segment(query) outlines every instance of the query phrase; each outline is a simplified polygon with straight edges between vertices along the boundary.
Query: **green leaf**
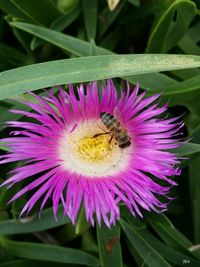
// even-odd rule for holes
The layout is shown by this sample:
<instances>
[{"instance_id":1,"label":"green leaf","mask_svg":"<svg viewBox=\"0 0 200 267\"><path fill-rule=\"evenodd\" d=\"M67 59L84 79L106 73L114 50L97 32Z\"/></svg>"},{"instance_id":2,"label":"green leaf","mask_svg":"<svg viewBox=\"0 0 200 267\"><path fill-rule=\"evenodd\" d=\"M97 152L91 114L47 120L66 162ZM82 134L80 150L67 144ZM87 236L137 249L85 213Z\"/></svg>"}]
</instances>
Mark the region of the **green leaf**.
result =
<instances>
[{"instance_id":1,"label":"green leaf","mask_svg":"<svg viewBox=\"0 0 200 267\"><path fill-rule=\"evenodd\" d=\"M82 250L67 248L53 245L39 244L41 243L18 242L5 239L1 239L0 242L2 247L11 254L22 258L38 260L56 262L79 264L93 266L99 266L99 262L98 259L88 253L81 251Z\"/></svg>"},{"instance_id":2,"label":"green leaf","mask_svg":"<svg viewBox=\"0 0 200 267\"><path fill-rule=\"evenodd\" d=\"M199 90L200 88L199 84L200 84L200 75L193 77L184 81L178 82L175 83L166 87L158 89L153 90L153 92L160 92L162 89L164 95L169 96L179 94L186 94L193 91Z\"/></svg>"},{"instance_id":3,"label":"green leaf","mask_svg":"<svg viewBox=\"0 0 200 267\"><path fill-rule=\"evenodd\" d=\"M148 242L150 246L151 246L163 257L168 261L173 264L175 264L179 266L184 266L185 262L189 262L192 266L197 267L199 267L198 266L200 262L194 259L186 254L180 252L167 245L161 241L156 237L154 233L153 234L148 230L149 228L147 224L147 220L141 219L134 219L127 208L123 207L123 209L121 209L121 215L142 237L144 240ZM129 248L131 246L130 250L131 256L132 254L135 259L136 257L137 251L133 250L134 249L130 244ZM141 265L142 261L141 256L140 259L138 254L137 256L138 258L136 259L138 263L139 267Z\"/></svg>"},{"instance_id":4,"label":"green leaf","mask_svg":"<svg viewBox=\"0 0 200 267\"><path fill-rule=\"evenodd\" d=\"M0 8L8 14L13 16L16 17L24 19L27 21L30 21L28 17L20 10L10 1L12 0L0 0Z\"/></svg>"},{"instance_id":5,"label":"green leaf","mask_svg":"<svg viewBox=\"0 0 200 267\"><path fill-rule=\"evenodd\" d=\"M163 240L171 247L182 253L184 253L189 256L189 255L193 255L200 259L200 253L196 251L197 252L191 252L190 253L189 248L193 246L192 242L191 242L177 229L174 226L171 222L164 214L160 215L150 213L147 214L147 219L150 224L155 231L160 237Z\"/></svg>"},{"instance_id":6,"label":"green leaf","mask_svg":"<svg viewBox=\"0 0 200 267\"><path fill-rule=\"evenodd\" d=\"M85 26L89 42L92 38L94 40L96 35L97 21L97 5L98 1L96 0L90 1L92 0L83 0L83 10Z\"/></svg>"},{"instance_id":7,"label":"green leaf","mask_svg":"<svg viewBox=\"0 0 200 267\"><path fill-rule=\"evenodd\" d=\"M200 69L196 68L195 69L183 70L177 70L172 72L172 74L176 76L178 78L182 80L186 80L192 78L196 76L200 76Z\"/></svg>"},{"instance_id":8,"label":"green leaf","mask_svg":"<svg viewBox=\"0 0 200 267\"><path fill-rule=\"evenodd\" d=\"M194 233L194 238L195 244L199 244L200 242L200 230L199 226L200 222L200 182L199 175L200 157L200 153L198 153L193 160L189 166L189 180L190 198L192 210L193 223ZM200 144L200 123L192 133L193 139L194 142L198 143L199 146Z\"/></svg>"},{"instance_id":9,"label":"green leaf","mask_svg":"<svg viewBox=\"0 0 200 267\"><path fill-rule=\"evenodd\" d=\"M139 6L140 4L140 0L128 0L128 2L135 6Z\"/></svg>"},{"instance_id":10,"label":"green leaf","mask_svg":"<svg viewBox=\"0 0 200 267\"><path fill-rule=\"evenodd\" d=\"M194 231L194 236L195 244L199 244L200 242L200 226L199 228L200 222L200 181L199 176L200 156L200 152L191 163L189 167L189 174L190 180L189 178L190 196L192 208L193 221ZM200 144L198 144L199 145L200 147Z\"/></svg>"},{"instance_id":11,"label":"green leaf","mask_svg":"<svg viewBox=\"0 0 200 267\"><path fill-rule=\"evenodd\" d=\"M144 262L142 263L150 267L161 267L159 266L166 267L170 267L171 265L165 261L163 257L148 243L147 242L140 234L138 231L137 231L123 220L121 218L120 223L127 237L131 244L137 252L142 258Z\"/></svg>"},{"instance_id":12,"label":"green leaf","mask_svg":"<svg viewBox=\"0 0 200 267\"><path fill-rule=\"evenodd\" d=\"M0 73L0 99L5 99L29 90L34 90L60 84L69 83L90 81L129 75L162 71L176 69L191 68L200 66L200 56L170 55L142 55L115 55L99 56L76 58L64 60L60 60L32 65L27 66L7 71Z\"/></svg>"},{"instance_id":13,"label":"green leaf","mask_svg":"<svg viewBox=\"0 0 200 267\"><path fill-rule=\"evenodd\" d=\"M195 124L191 127L196 127L196 122L199 123L200 101L200 90L198 90L190 91L190 88L188 88L188 93L186 90L183 94L179 93L170 95L166 94L163 94L162 100L166 102L166 101L170 100L169 105L172 106L181 105L186 107L190 112L187 117L189 119L187 123L188 125L186 126L189 126L188 122L190 125L194 123ZM196 116L191 116L191 115L195 115Z\"/></svg>"},{"instance_id":14,"label":"green leaf","mask_svg":"<svg viewBox=\"0 0 200 267\"><path fill-rule=\"evenodd\" d=\"M19 28L45 40L75 55L80 56L89 56L91 51L91 44L77 38L51 30L46 29L41 27L30 24L22 23L13 23L14 26ZM150 90L155 88L160 90L164 86L174 85L176 81L169 77L164 74L159 73L155 73L151 74L146 74L127 77L130 82L135 82L139 81L142 87L150 89ZM95 50L96 54L100 55L113 54L112 52L101 47L95 46Z\"/></svg>"},{"instance_id":15,"label":"green leaf","mask_svg":"<svg viewBox=\"0 0 200 267\"><path fill-rule=\"evenodd\" d=\"M170 86L172 86L178 83L177 81L173 79L162 73L148 73L144 74L137 74L127 78L132 82L139 82L140 86L143 88L147 89L150 93L155 91L160 92L164 89L161 88L167 88Z\"/></svg>"},{"instance_id":16,"label":"green leaf","mask_svg":"<svg viewBox=\"0 0 200 267\"><path fill-rule=\"evenodd\" d=\"M1 142L0 145L0 150L2 150L8 152L9 150L9 149L6 145L5 143Z\"/></svg>"},{"instance_id":17,"label":"green leaf","mask_svg":"<svg viewBox=\"0 0 200 267\"><path fill-rule=\"evenodd\" d=\"M199 116L200 108L200 97L199 99L200 93L200 89L199 85L200 79L200 75L193 77L184 81L178 82L173 82L175 83L166 87L165 86L158 88L150 88L153 90L149 91L149 94L154 94L152 93L159 92L159 94L162 90L163 100L167 102L170 98L170 103L169 101L170 106L181 105L185 106L191 112L192 112L198 116ZM192 122L192 120L189 121Z\"/></svg>"},{"instance_id":18,"label":"green leaf","mask_svg":"<svg viewBox=\"0 0 200 267\"><path fill-rule=\"evenodd\" d=\"M68 27L73 21L77 19L81 12L81 9L79 5L78 5L75 7L66 14L65 14L57 19L53 22L51 24L51 29L58 31L61 31ZM42 44L43 44L43 40L39 39L36 37L34 37L30 45L32 50L36 49L36 48Z\"/></svg>"},{"instance_id":19,"label":"green leaf","mask_svg":"<svg viewBox=\"0 0 200 267\"><path fill-rule=\"evenodd\" d=\"M57 216L57 222L53 216L52 207L44 210L41 214L41 218L40 219L38 214L35 215L30 217L26 217L18 221L14 220L5 220L0 222L0 235L21 234L41 231L57 227L66 224L70 222L70 220L68 217L64 217L63 214L63 210L61 206L60 205Z\"/></svg>"},{"instance_id":20,"label":"green leaf","mask_svg":"<svg viewBox=\"0 0 200 267\"><path fill-rule=\"evenodd\" d=\"M18 50L10 46L6 45L2 43L0 43L0 69L2 69L3 70L12 68L17 67L21 65L24 63L26 58L24 54Z\"/></svg>"},{"instance_id":21,"label":"green leaf","mask_svg":"<svg viewBox=\"0 0 200 267\"><path fill-rule=\"evenodd\" d=\"M187 54L195 54L199 55L200 53L200 49L198 45L194 43L188 35L185 35L178 44L182 51Z\"/></svg>"},{"instance_id":22,"label":"green leaf","mask_svg":"<svg viewBox=\"0 0 200 267\"><path fill-rule=\"evenodd\" d=\"M8 99L3 101L0 101L1 116L0 117L0 130L2 130L7 127L6 121L17 120L18 120L24 115L20 114L15 114L10 112L10 109L22 109L28 111L32 109L19 101L25 101L38 102L35 97L32 96L27 94L23 94L21 95L17 95L13 102L13 99L11 100ZM4 148L4 143L0 141L0 145ZM8 147L4 149L8 150ZM40 94L41 95L45 93Z\"/></svg>"},{"instance_id":23,"label":"green leaf","mask_svg":"<svg viewBox=\"0 0 200 267\"><path fill-rule=\"evenodd\" d=\"M197 43L200 39L200 35L199 37L198 33L200 29L200 22L196 22L198 23L193 24L190 28L187 34L193 41L193 42Z\"/></svg>"},{"instance_id":24,"label":"green leaf","mask_svg":"<svg viewBox=\"0 0 200 267\"><path fill-rule=\"evenodd\" d=\"M78 5L80 0L56 0L57 7L61 12L66 13L67 13L72 9Z\"/></svg>"},{"instance_id":25,"label":"green leaf","mask_svg":"<svg viewBox=\"0 0 200 267\"><path fill-rule=\"evenodd\" d=\"M0 267L32 267L36 267L34 266L41 267L72 267L72 265L71 264L61 263L47 262L43 261L31 260L14 260L16 261L11 261L3 263L0 264ZM79 266L81 265L74 265L73 263L73 267Z\"/></svg>"},{"instance_id":26,"label":"green leaf","mask_svg":"<svg viewBox=\"0 0 200 267\"><path fill-rule=\"evenodd\" d=\"M120 228L119 224L117 224L110 229L109 229L103 222L101 227L97 226L97 232L98 246L101 264L102 267L108 267L113 266L118 267L122 267L122 258L120 242Z\"/></svg>"},{"instance_id":27,"label":"green leaf","mask_svg":"<svg viewBox=\"0 0 200 267\"><path fill-rule=\"evenodd\" d=\"M72 10L71 8L67 14L65 14L54 21L52 22L51 27L53 29L58 31L62 31L63 30L67 27L74 21L77 19L81 12L82 11L80 5L75 6Z\"/></svg>"},{"instance_id":28,"label":"green leaf","mask_svg":"<svg viewBox=\"0 0 200 267\"><path fill-rule=\"evenodd\" d=\"M186 143L182 145L180 145L182 146L176 149L174 149L174 152L178 154L178 156L192 155L193 154L200 152L200 144L190 143Z\"/></svg>"},{"instance_id":29,"label":"green leaf","mask_svg":"<svg viewBox=\"0 0 200 267\"><path fill-rule=\"evenodd\" d=\"M20 10L34 21L34 22L43 24L48 25L54 20L58 18L61 14L55 7L50 0L41 0L43 1L37 0L12 0L12 1L18 8Z\"/></svg>"},{"instance_id":30,"label":"green leaf","mask_svg":"<svg viewBox=\"0 0 200 267\"><path fill-rule=\"evenodd\" d=\"M77 56L86 56L90 55L90 43L74 37L58 32L54 30L50 30L43 27L38 26L31 24L24 23L18 22L12 22L11 25L19 29L23 30L51 43ZM100 47L98 47L98 54L108 54L108 51Z\"/></svg>"},{"instance_id":31,"label":"green leaf","mask_svg":"<svg viewBox=\"0 0 200 267\"><path fill-rule=\"evenodd\" d=\"M146 241L163 257L168 261L173 264L180 266L185 266L186 264L187 263L194 267L198 267L200 265L200 261L196 260L189 256L179 252L172 248L166 245L154 236L151 232L146 229L140 229L139 232L144 239Z\"/></svg>"},{"instance_id":32,"label":"green leaf","mask_svg":"<svg viewBox=\"0 0 200 267\"><path fill-rule=\"evenodd\" d=\"M13 114L10 112L8 111L12 108L10 107L15 108L13 107L17 108L17 105L11 106L6 106L8 107L1 105L0 106L1 111L0 124L0 131L6 128L7 126L6 122L12 120L18 120L22 115L20 117L20 114ZM0 145L3 150L6 145L5 143L5 146L3 142L0 142ZM7 148L4 149L8 150L8 146Z\"/></svg>"},{"instance_id":33,"label":"green leaf","mask_svg":"<svg viewBox=\"0 0 200 267\"><path fill-rule=\"evenodd\" d=\"M185 53L192 54L200 54L200 49L198 45L198 43L200 40L199 33L198 35L200 28L200 24L199 22L193 25L192 26L180 41L178 45Z\"/></svg>"},{"instance_id":34,"label":"green leaf","mask_svg":"<svg viewBox=\"0 0 200 267\"><path fill-rule=\"evenodd\" d=\"M93 252L98 253L98 249L97 244L95 238L96 240L96 236L94 236L91 230L89 231L84 232L82 236L81 235L82 243L82 249Z\"/></svg>"},{"instance_id":35,"label":"green leaf","mask_svg":"<svg viewBox=\"0 0 200 267\"><path fill-rule=\"evenodd\" d=\"M86 219L85 214L85 208L83 204L82 203L81 208L79 211L78 216L75 227L75 234L78 235L79 235L85 232L91 225Z\"/></svg>"},{"instance_id":36,"label":"green leaf","mask_svg":"<svg viewBox=\"0 0 200 267\"><path fill-rule=\"evenodd\" d=\"M194 130L193 132L192 130L193 142L200 144L200 124L197 126L196 127Z\"/></svg>"},{"instance_id":37,"label":"green leaf","mask_svg":"<svg viewBox=\"0 0 200 267\"><path fill-rule=\"evenodd\" d=\"M20 43L23 48L24 48L27 53L26 64L29 65L27 64L32 64L36 62L35 58L31 50L30 49L30 44L32 37L33 36L31 36L25 32L19 30L14 28L13 31L13 33L17 39Z\"/></svg>"},{"instance_id":38,"label":"green leaf","mask_svg":"<svg viewBox=\"0 0 200 267\"><path fill-rule=\"evenodd\" d=\"M155 25L149 38L148 45L146 51L149 53L163 53L168 51L177 44L186 32L191 22L195 15L195 10L196 6L192 1L188 0L175 0L171 5L166 11L160 18Z\"/></svg>"}]
</instances>

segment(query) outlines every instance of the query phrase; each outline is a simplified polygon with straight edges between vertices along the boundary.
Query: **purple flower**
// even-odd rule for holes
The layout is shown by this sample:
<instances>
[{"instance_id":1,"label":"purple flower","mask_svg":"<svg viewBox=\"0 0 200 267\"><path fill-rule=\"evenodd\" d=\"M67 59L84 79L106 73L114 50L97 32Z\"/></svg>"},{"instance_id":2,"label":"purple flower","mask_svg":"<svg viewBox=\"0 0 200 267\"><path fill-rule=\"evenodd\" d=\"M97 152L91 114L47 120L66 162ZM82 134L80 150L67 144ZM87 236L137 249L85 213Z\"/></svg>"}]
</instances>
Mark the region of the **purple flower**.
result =
<instances>
[{"instance_id":1,"label":"purple flower","mask_svg":"<svg viewBox=\"0 0 200 267\"><path fill-rule=\"evenodd\" d=\"M177 166L179 159L169 150L179 146L177 141L174 137L182 126L182 123L177 122L177 118L161 118L161 114L167 110L167 106L158 107L158 103L153 103L160 97L159 93L144 99L145 92L138 95L138 84L132 91L127 83L126 94L122 89L118 99L117 92L112 80L108 80L105 88L101 86L101 97L98 92L97 83L87 84L86 90L82 84L78 87L76 96L73 85L69 85L69 94L60 88L57 98L52 91L48 91L48 97L33 95L37 99L36 103L24 101L24 103L34 111L11 110L11 112L32 118L31 122L19 121L10 121L7 125L17 128L12 137L1 139L10 147L10 152L0 158L0 164L17 161L22 161L21 166L9 172L13 175L1 184L9 187L24 180L27 184L17 193L13 197L9 202L16 200L27 192L34 190L30 198L21 211L21 215L30 211L39 200L41 212L48 199L52 200L54 214L56 215L60 201L64 208L64 214L69 216L74 224L82 201L84 204L86 217L94 226L94 213L100 225L102 218L108 227L116 222L120 217L119 202L123 202L134 216L138 215L142 217L141 208L150 211L163 212L167 207L167 203L163 203L157 198L164 195L168 200L172 199L167 195L171 186L177 184L168 177L181 174Z\"/></svg>"}]
</instances>

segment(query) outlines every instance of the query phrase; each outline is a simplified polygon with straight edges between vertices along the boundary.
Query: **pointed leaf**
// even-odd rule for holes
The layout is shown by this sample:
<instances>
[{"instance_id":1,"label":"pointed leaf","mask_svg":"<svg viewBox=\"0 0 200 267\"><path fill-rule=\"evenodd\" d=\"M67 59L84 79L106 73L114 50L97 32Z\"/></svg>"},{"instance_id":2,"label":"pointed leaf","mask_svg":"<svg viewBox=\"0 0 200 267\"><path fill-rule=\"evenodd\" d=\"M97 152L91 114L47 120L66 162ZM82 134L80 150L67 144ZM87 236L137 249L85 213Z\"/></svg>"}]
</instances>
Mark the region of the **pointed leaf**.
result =
<instances>
[{"instance_id":1,"label":"pointed leaf","mask_svg":"<svg viewBox=\"0 0 200 267\"><path fill-rule=\"evenodd\" d=\"M200 144L190 143L186 143L184 144L180 147L174 150L174 152L178 154L179 156L190 155L200 152Z\"/></svg>"},{"instance_id":2,"label":"pointed leaf","mask_svg":"<svg viewBox=\"0 0 200 267\"><path fill-rule=\"evenodd\" d=\"M0 222L0 235L21 234L41 231L57 227L66 224L70 222L70 220L68 217L64 217L63 214L63 210L61 206L59 208L57 218L58 216L57 222L55 219L53 215L52 208L45 209L42 213L40 219L38 214L35 215L31 217L27 217L22 219L18 221L14 220L4 220Z\"/></svg>"},{"instance_id":3,"label":"pointed leaf","mask_svg":"<svg viewBox=\"0 0 200 267\"><path fill-rule=\"evenodd\" d=\"M118 224L114 226L110 229L103 223L101 227L97 226L97 234L99 253L102 267L108 267L113 266L118 267L122 267L122 258L120 242L120 227Z\"/></svg>"},{"instance_id":4,"label":"pointed leaf","mask_svg":"<svg viewBox=\"0 0 200 267\"><path fill-rule=\"evenodd\" d=\"M140 233L123 220L121 218L120 223L127 237L131 244L137 252L143 259L144 260L144 264L150 267L161 267L159 266L166 267L170 267L171 265L165 261L163 257L152 247L147 242L140 234Z\"/></svg>"},{"instance_id":5,"label":"pointed leaf","mask_svg":"<svg viewBox=\"0 0 200 267\"><path fill-rule=\"evenodd\" d=\"M81 251L81 250L62 247L53 245L49 245L37 243L21 242L14 241L3 239L1 239L0 242L2 247L11 254L22 258L40 260L49 261L54 262L79 264L93 266L99 266L99 262L98 259L88 253Z\"/></svg>"},{"instance_id":6,"label":"pointed leaf","mask_svg":"<svg viewBox=\"0 0 200 267\"><path fill-rule=\"evenodd\" d=\"M160 18L155 25L149 38L148 45L146 51L149 53L163 53L168 51L177 44L187 31L188 27L195 15L195 5L192 1L188 0L175 0L171 5Z\"/></svg>"},{"instance_id":7,"label":"pointed leaf","mask_svg":"<svg viewBox=\"0 0 200 267\"><path fill-rule=\"evenodd\" d=\"M139 55L116 55L98 56L77 58L47 62L23 67L7 71L0 73L0 99L11 97L26 91L39 89L59 84L79 82L98 80L122 76L161 71L165 71L175 69L191 68L200 66L200 56L170 55L147 55L141 54Z\"/></svg>"},{"instance_id":8,"label":"pointed leaf","mask_svg":"<svg viewBox=\"0 0 200 267\"><path fill-rule=\"evenodd\" d=\"M39 23L49 25L51 22L52 21L58 18L61 14L52 3L50 0L41 0L43 1L37 0L28 0L30 1L24 0L12 0L12 1L16 6L20 10L34 21L37 23Z\"/></svg>"},{"instance_id":9,"label":"pointed leaf","mask_svg":"<svg viewBox=\"0 0 200 267\"><path fill-rule=\"evenodd\" d=\"M85 26L89 42L92 38L94 40L96 35L97 21L97 5L98 1L96 0L90 1L92 0L83 0L83 10Z\"/></svg>"},{"instance_id":10,"label":"pointed leaf","mask_svg":"<svg viewBox=\"0 0 200 267\"><path fill-rule=\"evenodd\" d=\"M189 255L193 255L200 259L200 255L199 251L191 252L190 253L189 248L193 246L192 242L190 241L176 228L174 226L171 222L164 214L160 215L149 213L147 216L147 220L148 220L152 227L156 232L169 246L174 248L180 252L185 253L189 256Z\"/></svg>"}]
</instances>

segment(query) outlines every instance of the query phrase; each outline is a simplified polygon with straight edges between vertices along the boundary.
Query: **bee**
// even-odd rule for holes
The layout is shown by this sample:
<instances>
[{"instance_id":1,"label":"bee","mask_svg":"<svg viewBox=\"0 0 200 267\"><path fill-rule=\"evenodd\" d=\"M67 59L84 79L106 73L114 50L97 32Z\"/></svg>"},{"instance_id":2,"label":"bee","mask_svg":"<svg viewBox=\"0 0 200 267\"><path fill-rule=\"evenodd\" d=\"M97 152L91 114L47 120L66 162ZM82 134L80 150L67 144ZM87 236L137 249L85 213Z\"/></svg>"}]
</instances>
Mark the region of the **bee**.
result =
<instances>
[{"instance_id":1,"label":"bee","mask_svg":"<svg viewBox=\"0 0 200 267\"><path fill-rule=\"evenodd\" d=\"M106 112L101 112L100 114L100 118L105 127L107 128L109 132L108 132L97 134L94 137L105 134L110 134L111 136L109 142L110 144L113 138L118 142L119 147L123 149L129 147L131 144L131 139L126 128L123 126L122 125L122 119L121 114L118 108L116 107L113 114Z\"/></svg>"}]
</instances>

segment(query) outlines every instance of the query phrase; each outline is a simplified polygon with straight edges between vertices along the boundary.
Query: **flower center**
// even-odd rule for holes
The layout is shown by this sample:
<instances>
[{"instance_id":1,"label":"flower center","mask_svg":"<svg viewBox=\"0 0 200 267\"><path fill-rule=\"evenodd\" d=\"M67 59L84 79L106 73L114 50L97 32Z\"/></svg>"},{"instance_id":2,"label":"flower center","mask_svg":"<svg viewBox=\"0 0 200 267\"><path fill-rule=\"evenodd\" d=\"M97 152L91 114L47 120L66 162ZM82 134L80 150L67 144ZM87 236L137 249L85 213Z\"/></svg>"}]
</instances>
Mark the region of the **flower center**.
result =
<instances>
[{"instance_id":1,"label":"flower center","mask_svg":"<svg viewBox=\"0 0 200 267\"><path fill-rule=\"evenodd\" d=\"M132 150L131 146L125 149L121 149L114 139L111 143L109 141L111 137L109 134L105 134L99 135L97 134L103 133L101 129L98 125L96 120L88 120L78 124L76 128L71 131L64 131L62 137L61 135L58 149L59 157L61 161L61 165L63 169L72 173L77 173L90 179L111 176L118 174L125 170L129 161L130 157L129 155Z\"/></svg>"},{"instance_id":2,"label":"flower center","mask_svg":"<svg viewBox=\"0 0 200 267\"><path fill-rule=\"evenodd\" d=\"M106 135L101 135L94 137L86 137L80 140L79 144L78 145L78 152L81 158L82 158L88 161L88 160L92 162L97 162L107 160L109 159L111 152L112 146L109 142L110 138L110 135L104 134Z\"/></svg>"}]
</instances>

